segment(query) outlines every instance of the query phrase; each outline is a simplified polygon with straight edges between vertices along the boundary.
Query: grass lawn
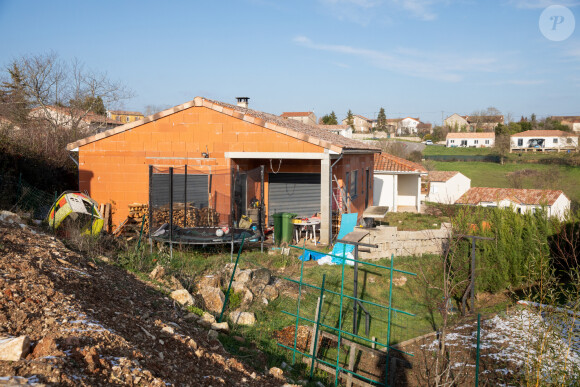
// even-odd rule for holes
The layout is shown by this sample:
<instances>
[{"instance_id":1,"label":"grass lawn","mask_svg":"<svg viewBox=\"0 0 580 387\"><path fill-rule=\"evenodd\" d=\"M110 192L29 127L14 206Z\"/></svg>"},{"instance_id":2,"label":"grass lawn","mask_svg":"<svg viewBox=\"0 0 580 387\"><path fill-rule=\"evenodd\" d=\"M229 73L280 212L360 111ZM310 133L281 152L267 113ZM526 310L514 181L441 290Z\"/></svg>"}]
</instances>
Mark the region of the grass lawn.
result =
<instances>
[{"instance_id":1,"label":"grass lawn","mask_svg":"<svg viewBox=\"0 0 580 387\"><path fill-rule=\"evenodd\" d=\"M383 224L396 227L401 231L414 231L428 229L439 229L442 222L448 222L450 218L443 216L437 216L428 214L418 213L395 212L391 213L388 213L381 222Z\"/></svg>"},{"instance_id":2,"label":"grass lawn","mask_svg":"<svg viewBox=\"0 0 580 387\"><path fill-rule=\"evenodd\" d=\"M442 171L458 171L470 178L472 187L491 187L508 188L510 185L508 174L513 172L526 170L531 172L526 175L522 181L523 188L534 188L561 189L572 200L580 201L580 168L576 167L556 165L532 164L517 164L509 163L502 165L493 163L479 162L434 162L435 169Z\"/></svg>"},{"instance_id":3,"label":"grass lawn","mask_svg":"<svg viewBox=\"0 0 580 387\"><path fill-rule=\"evenodd\" d=\"M460 147L456 147L450 148L445 146L433 145L429 145L423 150L423 154L427 156L444 155L450 155L454 156L459 155L489 155L494 153L494 148L482 148Z\"/></svg>"}]
</instances>

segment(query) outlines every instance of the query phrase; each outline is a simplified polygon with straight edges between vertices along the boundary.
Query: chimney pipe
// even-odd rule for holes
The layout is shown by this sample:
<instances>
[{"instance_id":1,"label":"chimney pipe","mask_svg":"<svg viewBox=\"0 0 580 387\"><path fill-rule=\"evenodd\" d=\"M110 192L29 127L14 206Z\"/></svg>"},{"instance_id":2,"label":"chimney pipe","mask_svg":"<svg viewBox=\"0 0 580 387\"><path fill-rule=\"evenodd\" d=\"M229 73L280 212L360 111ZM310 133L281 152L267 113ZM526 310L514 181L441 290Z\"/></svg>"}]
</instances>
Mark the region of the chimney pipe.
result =
<instances>
[{"instance_id":1,"label":"chimney pipe","mask_svg":"<svg viewBox=\"0 0 580 387\"><path fill-rule=\"evenodd\" d=\"M237 101L237 106L245 108L248 108L248 102L250 98L248 97L236 97Z\"/></svg>"}]
</instances>

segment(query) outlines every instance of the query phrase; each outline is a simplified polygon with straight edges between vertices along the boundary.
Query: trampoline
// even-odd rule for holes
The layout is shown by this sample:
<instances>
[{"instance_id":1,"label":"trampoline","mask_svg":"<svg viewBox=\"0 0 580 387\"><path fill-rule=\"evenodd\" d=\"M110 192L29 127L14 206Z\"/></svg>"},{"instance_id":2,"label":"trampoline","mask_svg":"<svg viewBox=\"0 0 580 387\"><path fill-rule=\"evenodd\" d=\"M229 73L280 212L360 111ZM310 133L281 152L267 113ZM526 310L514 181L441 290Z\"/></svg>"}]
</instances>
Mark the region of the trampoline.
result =
<instances>
[{"instance_id":1,"label":"trampoline","mask_svg":"<svg viewBox=\"0 0 580 387\"><path fill-rule=\"evenodd\" d=\"M258 230L235 228L229 229L225 234L222 227L196 227L184 228L174 225L172 229L167 223L151 234L151 239L161 242L168 242L180 244L200 245L235 244L239 244L244 240L247 242L255 242L260 240L261 236Z\"/></svg>"}]
</instances>

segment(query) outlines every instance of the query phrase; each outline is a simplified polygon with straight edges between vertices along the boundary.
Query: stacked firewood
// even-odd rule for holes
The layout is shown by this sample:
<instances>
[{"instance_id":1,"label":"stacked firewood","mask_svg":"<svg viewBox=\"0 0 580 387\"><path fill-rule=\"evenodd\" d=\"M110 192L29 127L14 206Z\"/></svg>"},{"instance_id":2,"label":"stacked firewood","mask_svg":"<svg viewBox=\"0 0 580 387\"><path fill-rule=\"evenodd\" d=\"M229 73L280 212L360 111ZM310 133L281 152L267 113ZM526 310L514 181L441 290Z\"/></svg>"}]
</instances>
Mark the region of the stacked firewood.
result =
<instances>
[{"instance_id":1,"label":"stacked firewood","mask_svg":"<svg viewBox=\"0 0 580 387\"><path fill-rule=\"evenodd\" d=\"M175 203L173 210L173 225L181 227L214 227L219 225L219 215L215 209L206 207L201 209L195 208L189 203L187 207L187 215L185 206L180 203ZM149 208L147 204L134 203L129 205L129 215L123 227L123 233L139 233L144 215L145 217L143 231L146 235L149 231ZM168 206L153 209L153 222L154 226L158 227L165 223L170 223L170 210Z\"/></svg>"}]
</instances>

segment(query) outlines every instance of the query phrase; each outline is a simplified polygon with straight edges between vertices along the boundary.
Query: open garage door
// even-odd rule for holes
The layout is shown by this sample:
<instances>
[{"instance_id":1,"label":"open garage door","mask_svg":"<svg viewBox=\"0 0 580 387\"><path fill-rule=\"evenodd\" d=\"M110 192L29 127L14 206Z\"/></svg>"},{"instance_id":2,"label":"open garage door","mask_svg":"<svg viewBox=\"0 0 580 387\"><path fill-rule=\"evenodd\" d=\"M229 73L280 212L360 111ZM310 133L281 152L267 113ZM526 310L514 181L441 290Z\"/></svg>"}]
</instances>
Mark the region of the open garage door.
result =
<instances>
[{"instance_id":1,"label":"open garage door","mask_svg":"<svg viewBox=\"0 0 580 387\"><path fill-rule=\"evenodd\" d=\"M269 173L268 208L270 223L273 222L272 214L279 212L286 212L295 213L299 216L311 216L321 210L320 204L321 200L320 173Z\"/></svg>"}]
</instances>

